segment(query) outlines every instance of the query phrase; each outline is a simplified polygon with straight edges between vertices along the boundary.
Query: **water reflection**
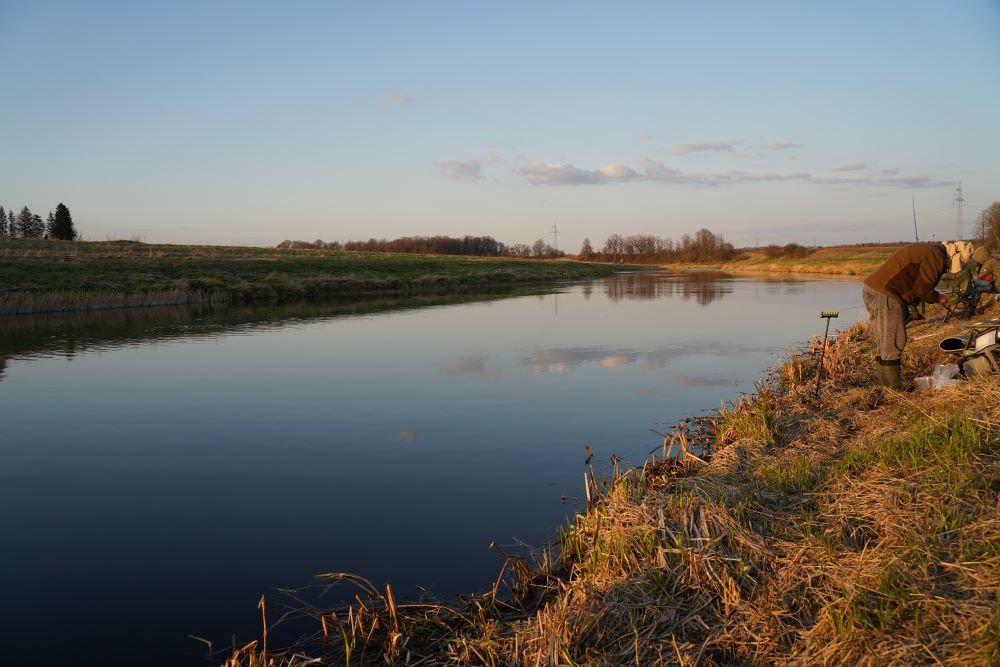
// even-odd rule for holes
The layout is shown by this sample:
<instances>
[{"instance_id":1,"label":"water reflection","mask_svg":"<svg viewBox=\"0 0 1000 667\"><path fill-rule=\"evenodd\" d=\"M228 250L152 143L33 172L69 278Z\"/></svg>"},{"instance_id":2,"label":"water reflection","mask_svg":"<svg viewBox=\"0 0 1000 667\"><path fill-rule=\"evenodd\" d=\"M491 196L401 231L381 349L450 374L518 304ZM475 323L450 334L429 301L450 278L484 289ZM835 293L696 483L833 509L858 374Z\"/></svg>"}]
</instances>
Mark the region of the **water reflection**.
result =
<instances>
[{"instance_id":1,"label":"water reflection","mask_svg":"<svg viewBox=\"0 0 1000 667\"><path fill-rule=\"evenodd\" d=\"M614 302L625 300L654 300L678 297L685 301L693 300L700 305L706 306L733 293L737 283L754 283L756 292L762 290L771 294L793 295L806 293L817 281L829 280L842 282L844 277L804 276L793 274L763 273L733 273L715 270L696 270L692 271L643 271L624 273L602 282L607 297ZM589 298L593 286L589 284L582 289L584 297Z\"/></svg>"},{"instance_id":2,"label":"water reflection","mask_svg":"<svg viewBox=\"0 0 1000 667\"><path fill-rule=\"evenodd\" d=\"M471 376L485 379L491 382L498 382L505 376L502 370L491 370L487 368L488 354L470 354L449 358L439 365L439 377Z\"/></svg>"},{"instance_id":3,"label":"water reflection","mask_svg":"<svg viewBox=\"0 0 1000 667\"><path fill-rule=\"evenodd\" d=\"M621 368L635 364L640 371L649 372L661 370L679 358L697 355L707 355L718 358L730 358L770 351L770 347L707 340L702 342L671 344L644 350L598 346L545 348L535 350L522 359L522 364L538 375L549 373L567 373L586 364L592 364L607 369Z\"/></svg>"},{"instance_id":4,"label":"water reflection","mask_svg":"<svg viewBox=\"0 0 1000 667\"><path fill-rule=\"evenodd\" d=\"M526 292L503 290L498 292L451 295L428 295L366 300L343 300L258 306L214 307L210 305L173 306L102 311L0 317L0 359L6 356L56 355L71 358L86 351L107 349L166 340L252 334L256 332L331 318L503 299Z\"/></svg>"},{"instance_id":5,"label":"water reflection","mask_svg":"<svg viewBox=\"0 0 1000 667\"><path fill-rule=\"evenodd\" d=\"M366 300L351 299L314 303L294 303L277 305L214 307L210 305L182 306L0 317L0 380L6 363L2 356L55 355L71 358L88 350L107 349L160 340L251 334L260 331L329 318L503 299L533 293L540 302L553 298L553 312L558 314L558 293L550 289L516 290L503 289L490 292L453 295L428 295ZM804 294L820 278L778 274L734 274L721 271L689 271L679 272L643 271L620 274L605 280L588 282L577 288L587 302L598 287L610 302L666 300L676 297L706 306L731 294L740 282L753 283L755 292L786 295ZM605 368L616 368L643 358L647 368L660 368L679 352L673 349L638 352L627 350L566 349L537 351L528 365L546 372L561 372L597 359ZM503 373L486 368L486 355L466 355L447 360L440 366L440 377L467 375L499 381Z\"/></svg>"},{"instance_id":6,"label":"water reflection","mask_svg":"<svg viewBox=\"0 0 1000 667\"><path fill-rule=\"evenodd\" d=\"M718 271L694 271L673 273L651 272L642 272L622 274L605 282L606 294L611 301L632 300L655 300L679 296L685 301L693 299L699 304L705 306L733 292L729 283L735 278L730 274Z\"/></svg>"},{"instance_id":7,"label":"water reflection","mask_svg":"<svg viewBox=\"0 0 1000 667\"><path fill-rule=\"evenodd\" d=\"M681 386L696 387L708 387L733 385L738 383L738 379L734 375L720 376L699 376L680 374L673 374L672 379L673 383Z\"/></svg>"}]
</instances>

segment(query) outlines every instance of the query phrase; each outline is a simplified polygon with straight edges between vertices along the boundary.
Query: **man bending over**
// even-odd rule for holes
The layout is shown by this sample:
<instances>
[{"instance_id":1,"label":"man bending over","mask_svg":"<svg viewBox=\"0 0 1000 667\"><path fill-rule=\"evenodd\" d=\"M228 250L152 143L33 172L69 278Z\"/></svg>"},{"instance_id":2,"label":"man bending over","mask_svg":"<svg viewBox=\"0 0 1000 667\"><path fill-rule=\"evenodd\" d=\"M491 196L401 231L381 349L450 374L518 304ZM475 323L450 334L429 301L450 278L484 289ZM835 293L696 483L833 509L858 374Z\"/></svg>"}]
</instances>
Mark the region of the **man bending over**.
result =
<instances>
[{"instance_id":1,"label":"man bending over","mask_svg":"<svg viewBox=\"0 0 1000 667\"><path fill-rule=\"evenodd\" d=\"M877 350L879 377L883 386L898 390L901 385L901 355L907 342L905 323L909 307L923 301L929 303L944 303L947 298L938 294L935 288L948 267L949 257L943 245L938 243L919 243L908 245L897 251L883 264L865 279L862 294L865 305L870 317Z\"/></svg>"}]
</instances>

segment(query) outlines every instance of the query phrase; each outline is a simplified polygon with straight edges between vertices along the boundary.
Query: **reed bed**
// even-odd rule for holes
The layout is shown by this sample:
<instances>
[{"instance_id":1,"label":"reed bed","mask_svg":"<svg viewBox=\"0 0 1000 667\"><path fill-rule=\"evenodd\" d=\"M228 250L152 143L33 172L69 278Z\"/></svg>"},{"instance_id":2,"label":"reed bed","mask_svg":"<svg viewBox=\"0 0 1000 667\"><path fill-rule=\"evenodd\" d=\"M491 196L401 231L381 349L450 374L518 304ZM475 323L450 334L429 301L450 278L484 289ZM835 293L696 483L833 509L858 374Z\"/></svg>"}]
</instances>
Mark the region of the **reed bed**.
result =
<instances>
[{"instance_id":1,"label":"reed bed","mask_svg":"<svg viewBox=\"0 0 1000 667\"><path fill-rule=\"evenodd\" d=\"M264 639L226 652L224 667L272 667L310 664L639 665L889 664L1000 665L1000 455L1000 377L976 377L939 392L897 393L876 386L873 347L864 323L841 333L826 350L823 385L817 398L813 385L821 343L818 339L790 355L757 390L707 420L678 426L642 466L619 470L617 459L608 478L598 480L590 467L584 476L589 503L532 561L502 552L503 567L492 589L452 604L400 601L386 588L345 573L321 574L322 582L354 585L358 591L353 603L330 610L302 603L294 590L275 594L316 629L289 649L264 648ZM955 329L933 324L915 326L903 373L907 381L945 360L935 344Z\"/></svg>"}]
</instances>

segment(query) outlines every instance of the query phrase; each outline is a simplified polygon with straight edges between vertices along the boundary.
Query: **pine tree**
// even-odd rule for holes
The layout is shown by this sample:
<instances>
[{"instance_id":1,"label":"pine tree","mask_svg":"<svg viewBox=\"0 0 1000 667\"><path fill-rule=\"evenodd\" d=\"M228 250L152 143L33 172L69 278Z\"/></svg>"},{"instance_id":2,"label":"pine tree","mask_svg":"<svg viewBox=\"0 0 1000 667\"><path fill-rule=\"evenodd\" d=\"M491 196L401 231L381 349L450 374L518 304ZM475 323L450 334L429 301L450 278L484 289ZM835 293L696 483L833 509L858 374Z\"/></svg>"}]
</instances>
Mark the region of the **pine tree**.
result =
<instances>
[{"instance_id":1,"label":"pine tree","mask_svg":"<svg viewBox=\"0 0 1000 667\"><path fill-rule=\"evenodd\" d=\"M19 213L16 220L17 236L23 238L31 238L32 224L32 214L29 208L25 205Z\"/></svg>"},{"instance_id":2,"label":"pine tree","mask_svg":"<svg viewBox=\"0 0 1000 667\"><path fill-rule=\"evenodd\" d=\"M31 217L30 238L43 238L45 231L45 223L41 216L33 213Z\"/></svg>"},{"instance_id":3,"label":"pine tree","mask_svg":"<svg viewBox=\"0 0 1000 667\"><path fill-rule=\"evenodd\" d=\"M0 238L8 236L7 225L7 215L5 210L3 206L0 206Z\"/></svg>"},{"instance_id":4,"label":"pine tree","mask_svg":"<svg viewBox=\"0 0 1000 667\"><path fill-rule=\"evenodd\" d=\"M50 238L65 240L75 240L77 235L69 209L63 203L59 203L52 218L52 225L50 233Z\"/></svg>"},{"instance_id":5,"label":"pine tree","mask_svg":"<svg viewBox=\"0 0 1000 667\"><path fill-rule=\"evenodd\" d=\"M12 209L8 211L8 221L7 228L9 237L14 238L16 235L16 220L15 215Z\"/></svg>"},{"instance_id":6,"label":"pine tree","mask_svg":"<svg viewBox=\"0 0 1000 667\"><path fill-rule=\"evenodd\" d=\"M56 238L55 233L55 221L53 212L50 209L45 225L45 237L48 239L52 239Z\"/></svg>"}]
</instances>

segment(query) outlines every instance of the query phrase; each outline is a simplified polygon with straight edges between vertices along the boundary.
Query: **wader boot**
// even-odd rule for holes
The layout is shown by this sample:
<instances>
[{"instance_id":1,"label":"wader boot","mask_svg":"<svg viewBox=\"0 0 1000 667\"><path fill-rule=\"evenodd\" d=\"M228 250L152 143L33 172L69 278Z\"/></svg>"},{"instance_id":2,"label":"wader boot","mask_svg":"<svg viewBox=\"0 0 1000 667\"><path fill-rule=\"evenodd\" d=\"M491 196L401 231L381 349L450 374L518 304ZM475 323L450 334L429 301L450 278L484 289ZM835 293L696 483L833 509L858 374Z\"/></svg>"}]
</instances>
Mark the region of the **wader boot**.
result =
<instances>
[{"instance_id":1,"label":"wader boot","mask_svg":"<svg viewBox=\"0 0 1000 667\"><path fill-rule=\"evenodd\" d=\"M878 363L879 377L882 386L899 391L901 388L901 360L884 360L876 356Z\"/></svg>"}]
</instances>

